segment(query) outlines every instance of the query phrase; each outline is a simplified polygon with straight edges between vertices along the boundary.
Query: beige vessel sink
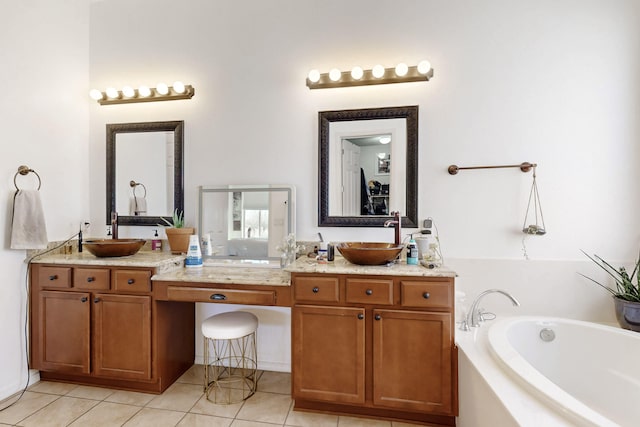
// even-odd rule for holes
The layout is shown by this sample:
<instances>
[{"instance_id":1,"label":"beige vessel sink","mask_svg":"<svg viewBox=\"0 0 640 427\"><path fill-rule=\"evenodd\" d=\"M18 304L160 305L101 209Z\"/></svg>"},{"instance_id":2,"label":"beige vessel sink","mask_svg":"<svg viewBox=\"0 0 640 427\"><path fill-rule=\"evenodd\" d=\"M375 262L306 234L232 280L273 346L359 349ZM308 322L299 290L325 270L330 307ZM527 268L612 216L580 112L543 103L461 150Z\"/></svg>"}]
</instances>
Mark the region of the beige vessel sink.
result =
<instances>
[{"instance_id":1,"label":"beige vessel sink","mask_svg":"<svg viewBox=\"0 0 640 427\"><path fill-rule=\"evenodd\" d=\"M403 249L404 245L396 245L391 243L373 242L343 242L336 245L336 247L346 260L354 264L363 265L383 265L395 260Z\"/></svg>"},{"instance_id":2,"label":"beige vessel sink","mask_svg":"<svg viewBox=\"0 0 640 427\"><path fill-rule=\"evenodd\" d=\"M133 255L138 252L145 243L145 239L88 239L83 242L83 247L97 257L120 257Z\"/></svg>"}]
</instances>

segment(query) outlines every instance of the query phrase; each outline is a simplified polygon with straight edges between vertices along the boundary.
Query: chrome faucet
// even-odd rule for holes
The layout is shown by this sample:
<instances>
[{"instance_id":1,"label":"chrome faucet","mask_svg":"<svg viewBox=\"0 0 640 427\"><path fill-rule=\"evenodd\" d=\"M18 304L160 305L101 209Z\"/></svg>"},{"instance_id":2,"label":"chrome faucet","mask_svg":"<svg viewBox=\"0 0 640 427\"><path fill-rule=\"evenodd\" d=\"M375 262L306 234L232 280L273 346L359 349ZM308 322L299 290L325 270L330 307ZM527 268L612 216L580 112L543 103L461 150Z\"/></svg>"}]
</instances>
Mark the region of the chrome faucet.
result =
<instances>
[{"instance_id":1,"label":"chrome faucet","mask_svg":"<svg viewBox=\"0 0 640 427\"><path fill-rule=\"evenodd\" d=\"M394 241L395 245L400 245L401 243L401 220L400 213L399 211L390 212L392 216L393 214L394 219L385 221L384 226L385 227L389 227L390 225L394 225L395 231Z\"/></svg>"},{"instance_id":2,"label":"chrome faucet","mask_svg":"<svg viewBox=\"0 0 640 427\"><path fill-rule=\"evenodd\" d=\"M118 213L112 210L111 215L111 229L112 239L118 239Z\"/></svg>"},{"instance_id":3,"label":"chrome faucet","mask_svg":"<svg viewBox=\"0 0 640 427\"><path fill-rule=\"evenodd\" d=\"M470 327L479 327L482 319L482 314L478 306L481 299L486 295L493 293L498 293L503 295L510 299L514 306L520 306L520 304L512 295L505 291L498 289L490 289L484 291L478 295L472 304L470 310L467 314L465 319L460 326L460 330L466 331L470 330Z\"/></svg>"}]
</instances>

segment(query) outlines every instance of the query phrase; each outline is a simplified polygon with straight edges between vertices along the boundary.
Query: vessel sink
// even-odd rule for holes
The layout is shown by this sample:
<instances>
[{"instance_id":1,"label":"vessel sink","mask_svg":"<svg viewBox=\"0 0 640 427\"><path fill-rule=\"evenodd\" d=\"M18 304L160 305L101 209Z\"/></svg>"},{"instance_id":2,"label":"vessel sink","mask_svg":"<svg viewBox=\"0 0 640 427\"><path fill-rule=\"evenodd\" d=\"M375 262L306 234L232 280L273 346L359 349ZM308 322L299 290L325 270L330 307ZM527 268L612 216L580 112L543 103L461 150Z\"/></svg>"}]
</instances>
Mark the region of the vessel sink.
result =
<instances>
[{"instance_id":1,"label":"vessel sink","mask_svg":"<svg viewBox=\"0 0 640 427\"><path fill-rule=\"evenodd\" d=\"M83 242L83 247L97 257L120 257L133 255L138 252L145 243L145 239L88 239Z\"/></svg>"},{"instance_id":2,"label":"vessel sink","mask_svg":"<svg viewBox=\"0 0 640 427\"><path fill-rule=\"evenodd\" d=\"M403 249L404 245L397 245L389 243L375 242L343 242L336 245L336 247L346 260L354 264L363 265L382 265L394 261Z\"/></svg>"}]
</instances>

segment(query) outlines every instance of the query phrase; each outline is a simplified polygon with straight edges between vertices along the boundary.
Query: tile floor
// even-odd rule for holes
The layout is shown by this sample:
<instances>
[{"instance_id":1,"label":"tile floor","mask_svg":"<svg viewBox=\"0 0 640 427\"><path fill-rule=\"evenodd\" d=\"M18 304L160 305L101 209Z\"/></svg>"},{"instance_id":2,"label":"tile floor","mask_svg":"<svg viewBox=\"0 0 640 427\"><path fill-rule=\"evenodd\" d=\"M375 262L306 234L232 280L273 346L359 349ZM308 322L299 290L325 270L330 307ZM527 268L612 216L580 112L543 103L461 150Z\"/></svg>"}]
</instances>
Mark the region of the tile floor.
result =
<instances>
[{"instance_id":1,"label":"tile floor","mask_svg":"<svg viewBox=\"0 0 640 427\"><path fill-rule=\"evenodd\" d=\"M202 365L195 365L161 395L43 381L32 385L18 403L0 413L0 426L48 427L53 426L77 426L106 427L116 426L137 427L189 426L226 427L262 427L285 426L316 427L408 427L412 424L294 411L290 391L290 374L265 371L260 373L256 395L241 403L232 405L216 405L206 400L202 388Z\"/></svg>"}]
</instances>

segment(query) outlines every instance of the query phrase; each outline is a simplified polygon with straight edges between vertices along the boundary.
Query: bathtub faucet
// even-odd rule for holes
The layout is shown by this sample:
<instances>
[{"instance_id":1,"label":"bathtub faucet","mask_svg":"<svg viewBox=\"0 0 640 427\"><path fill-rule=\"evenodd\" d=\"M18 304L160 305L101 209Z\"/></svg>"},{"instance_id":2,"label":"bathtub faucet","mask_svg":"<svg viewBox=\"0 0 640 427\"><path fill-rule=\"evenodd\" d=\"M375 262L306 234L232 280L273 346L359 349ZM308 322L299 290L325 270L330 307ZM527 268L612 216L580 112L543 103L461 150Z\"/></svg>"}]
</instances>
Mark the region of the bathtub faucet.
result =
<instances>
[{"instance_id":1,"label":"bathtub faucet","mask_svg":"<svg viewBox=\"0 0 640 427\"><path fill-rule=\"evenodd\" d=\"M510 299L514 306L520 306L520 304L512 295L505 291L498 289L490 289L484 291L477 296L472 305L465 319L462 323L460 327L461 330L466 331L470 330L470 327L480 327L480 320L482 320L482 314L478 306L481 299L486 295L493 293L498 293L503 295Z\"/></svg>"}]
</instances>

